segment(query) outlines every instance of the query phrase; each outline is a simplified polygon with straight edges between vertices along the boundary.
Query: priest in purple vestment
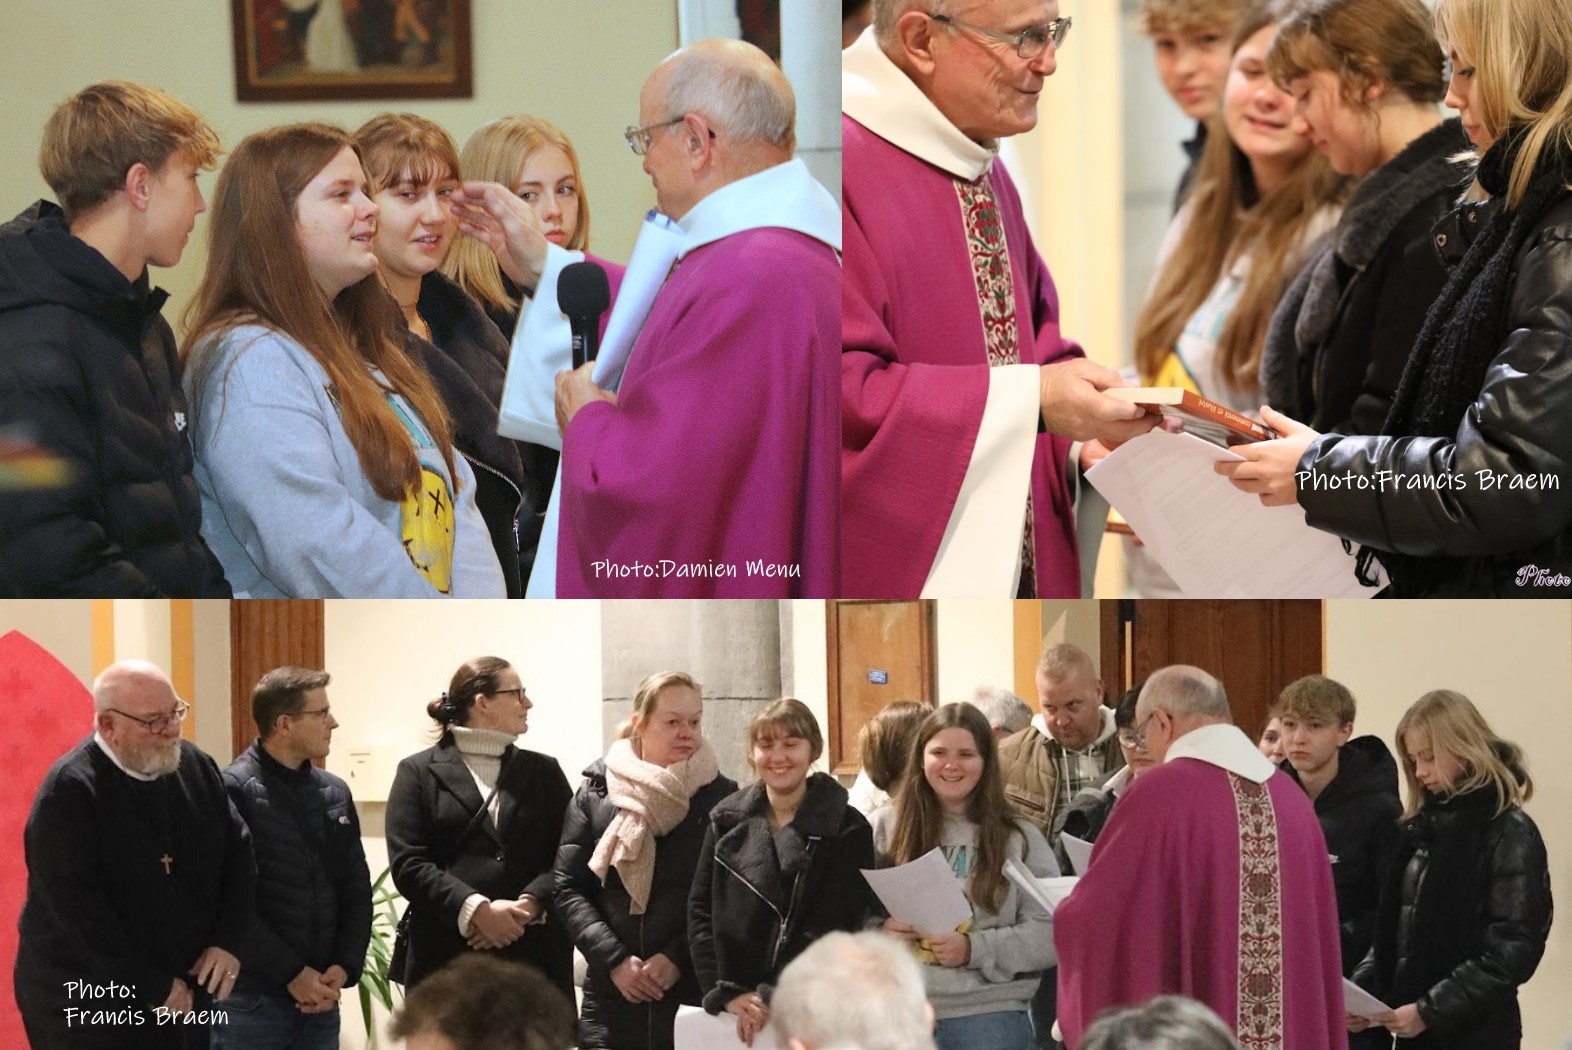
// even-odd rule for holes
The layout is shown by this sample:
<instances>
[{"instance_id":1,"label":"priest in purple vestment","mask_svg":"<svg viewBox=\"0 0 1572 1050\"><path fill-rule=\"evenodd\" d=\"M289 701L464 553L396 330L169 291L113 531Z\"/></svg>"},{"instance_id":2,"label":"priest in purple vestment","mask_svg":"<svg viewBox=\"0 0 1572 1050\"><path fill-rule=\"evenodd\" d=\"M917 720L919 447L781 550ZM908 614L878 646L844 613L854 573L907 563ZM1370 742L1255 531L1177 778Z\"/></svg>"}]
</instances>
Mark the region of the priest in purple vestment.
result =
<instances>
[{"instance_id":1,"label":"priest in purple vestment","mask_svg":"<svg viewBox=\"0 0 1572 1050\"><path fill-rule=\"evenodd\" d=\"M1096 842L1089 866L1074 891L1054 912L1054 936L1059 962L1058 1021L1069 1050L1075 1050L1090 1022L1105 1009L1140 1003L1160 994L1181 994L1205 1002L1235 1031L1244 1050L1323 1050L1346 1046L1338 913L1325 840L1309 799L1233 725L1222 683L1198 668L1177 665L1154 672L1140 693L1134 726L1158 764L1128 789Z\"/></svg>"},{"instance_id":2,"label":"priest in purple vestment","mask_svg":"<svg viewBox=\"0 0 1572 1050\"><path fill-rule=\"evenodd\" d=\"M843 226L846 243L842 327L843 595L848 597L997 596L1080 597L1071 493L1079 465L1071 460L1071 439L1123 440L1151 428L1156 418L1101 392L1120 383L1116 373L1089 362L1061 332L1055 286L1031 239L1017 192L996 156L1000 139L1035 127L1038 97L1070 25L1051 0L950 0L938 14L926 0L880 0L873 27L843 53Z\"/></svg>"},{"instance_id":3,"label":"priest in purple vestment","mask_svg":"<svg viewBox=\"0 0 1572 1050\"><path fill-rule=\"evenodd\" d=\"M674 256L648 275L636 247L611 317L632 316L633 340L615 393L595 385L594 364L556 373L556 420L563 457L556 492L555 597L764 598L833 597L839 593L839 397L836 385L840 322L840 219L833 198L795 158L795 101L785 76L761 51L741 41L708 40L691 44L662 61L639 95L639 125L626 135L654 186L658 209L678 230ZM500 226L509 264L544 283L566 254L550 255L538 232L501 187L465 186ZM540 318L536 302L519 325L512 368ZM530 356L550 362L559 347L528 346Z\"/></svg>"}]
</instances>

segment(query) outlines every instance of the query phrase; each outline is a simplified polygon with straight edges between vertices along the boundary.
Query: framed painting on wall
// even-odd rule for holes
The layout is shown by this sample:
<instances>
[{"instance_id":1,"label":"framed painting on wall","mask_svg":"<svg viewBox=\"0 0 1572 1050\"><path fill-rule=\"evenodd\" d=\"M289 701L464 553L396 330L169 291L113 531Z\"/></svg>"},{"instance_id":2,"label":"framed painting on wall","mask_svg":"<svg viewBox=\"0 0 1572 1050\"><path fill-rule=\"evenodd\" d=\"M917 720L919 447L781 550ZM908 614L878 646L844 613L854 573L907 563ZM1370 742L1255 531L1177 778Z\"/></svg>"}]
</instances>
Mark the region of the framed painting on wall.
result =
<instances>
[{"instance_id":1,"label":"framed painting on wall","mask_svg":"<svg viewBox=\"0 0 1572 1050\"><path fill-rule=\"evenodd\" d=\"M231 0L237 97L241 101L435 98L472 96L471 0Z\"/></svg>"}]
</instances>

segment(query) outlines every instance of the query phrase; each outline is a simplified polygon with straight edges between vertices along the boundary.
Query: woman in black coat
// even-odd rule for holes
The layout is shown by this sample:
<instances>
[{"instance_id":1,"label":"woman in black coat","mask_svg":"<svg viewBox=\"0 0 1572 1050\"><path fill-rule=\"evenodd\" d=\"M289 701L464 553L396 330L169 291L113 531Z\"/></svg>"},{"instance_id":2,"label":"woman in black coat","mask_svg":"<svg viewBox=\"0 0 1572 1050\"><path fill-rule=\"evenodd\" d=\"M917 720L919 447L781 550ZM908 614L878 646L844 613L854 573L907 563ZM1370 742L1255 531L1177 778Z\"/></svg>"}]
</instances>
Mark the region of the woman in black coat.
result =
<instances>
[{"instance_id":1,"label":"woman in black coat","mask_svg":"<svg viewBox=\"0 0 1572 1050\"><path fill-rule=\"evenodd\" d=\"M498 435L499 414L510 341L460 287L438 271L458 228L449 201L460 183L459 154L445 130L425 118L407 113L382 113L356 131L354 140L380 211L375 247L382 281L401 306L407 327L406 346L433 382L451 419L454 449L470 463L475 478L477 506L486 522L510 597L522 597L530 565L520 563L520 528L546 509L524 500L525 473L520 444Z\"/></svg>"},{"instance_id":2,"label":"woman in black coat","mask_svg":"<svg viewBox=\"0 0 1572 1050\"><path fill-rule=\"evenodd\" d=\"M1373 947L1354 974L1353 980L1395 1009L1377 1021L1415 1050L1518 1050L1523 1036L1516 989L1533 975L1543 954L1553 913L1546 850L1536 826L1520 807L1533 793L1519 747L1496 737L1472 703L1458 693L1442 690L1423 695L1404 715L1395 734L1411 802L1378 910ZM1362 1031L1369 1022L1350 1016L1349 1030Z\"/></svg>"},{"instance_id":3,"label":"woman in black coat","mask_svg":"<svg viewBox=\"0 0 1572 1050\"><path fill-rule=\"evenodd\" d=\"M1458 253L1447 283L1428 314L1402 374L1380 436L1327 436L1277 413L1262 415L1284 438L1237 447L1245 461L1218 466L1238 487L1275 506L1299 502L1309 524L1360 545L1358 578L1375 586L1377 561L1397 597L1572 595L1572 428L1565 423L1572 404L1572 223L1572 105L1572 0L1439 0L1435 14L1453 70L1447 103L1459 111L1463 127L1480 155L1476 176L1488 200L1466 206L1438 226L1434 244L1445 253Z\"/></svg>"},{"instance_id":4,"label":"woman in black coat","mask_svg":"<svg viewBox=\"0 0 1572 1050\"><path fill-rule=\"evenodd\" d=\"M666 672L646 677L635 694L631 721L604 759L592 763L570 807L556 865L556 911L587 963L578 1044L579 1050L672 1050L674 1019L679 1005L700 1005L700 991L688 948L688 898L712 806L736 790L737 783L719 774L715 757L701 731L702 703L700 687L685 673Z\"/></svg>"},{"instance_id":5,"label":"woman in black coat","mask_svg":"<svg viewBox=\"0 0 1572 1050\"><path fill-rule=\"evenodd\" d=\"M501 957L537 965L566 994L573 995L571 942L563 926L547 907L553 892L552 867L571 791L564 775L552 757L514 747L514 739L527 730L527 713L532 707L515 669L497 657L480 657L458 668L446 693L427 707L443 734L435 746L401 761L387 803L385 830L394 884L408 901L406 987L411 987L466 949L496 951Z\"/></svg>"},{"instance_id":6,"label":"woman in black coat","mask_svg":"<svg viewBox=\"0 0 1572 1050\"><path fill-rule=\"evenodd\" d=\"M872 896L861 870L874 868L873 834L866 818L849 804L847 792L828 774L808 772L823 750L822 734L811 712L799 700L783 699L765 706L749 727L749 762L760 778L713 808L689 902L690 949L703 992L703 1006L710 1014L731 1013L736 1019L738 1036L748 1046L769 1021L769 1000L782 969L816 939L834 930L859 931L872 911Z\"/></svg>"},{"instance_id":7,"label":"woman in black coat","mask_svg":"<svg viewBox=\"0 0 1572 1050\"><path fill-rule=\"evenodd\" d=\"M1436 108L1446 89L1431 13L1422 0L1309 0L1292 8L1281 23L1268 58L1270 75L1299 99L1298 112L1313 140L1338 173L1362 177L1324 246L1294 281L1272 318L1262 356L1262 380L1271 407L1324 432L1379 434L1408 356L1431 305L1448 277L1431 239L1431 228L1453 209L1469 178L1454 158L1466 141L1458 119L1442 122Z\"/></svg>"}]
</instances>

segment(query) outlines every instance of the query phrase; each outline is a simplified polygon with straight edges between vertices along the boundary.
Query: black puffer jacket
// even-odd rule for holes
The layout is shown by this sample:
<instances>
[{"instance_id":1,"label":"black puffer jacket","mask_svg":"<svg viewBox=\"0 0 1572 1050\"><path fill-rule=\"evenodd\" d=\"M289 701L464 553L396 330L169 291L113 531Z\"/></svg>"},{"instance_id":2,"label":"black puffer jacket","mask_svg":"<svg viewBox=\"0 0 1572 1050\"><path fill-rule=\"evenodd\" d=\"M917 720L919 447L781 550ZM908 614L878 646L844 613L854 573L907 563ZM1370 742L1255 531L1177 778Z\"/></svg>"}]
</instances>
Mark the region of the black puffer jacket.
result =
<instances>
[{"instance_id":1,"label":"black puffer jacket","mask_svg":"<svg viewBox=\"0 0 1572 1050\"><path fill-rule=\"evenodd\" d=\"M647 911L633 916L629 896L614 868L603 885L589 867L591 856L618 809L608 800L605 762L599 759L584 771L584 780L569 807L555 869L556 886L555 909L588 964L579 1027L580 1050L672 1050L672 1026L679 1004L700 1005L701 993L688 948L688 901L713 806L737 790L736 782L719 775L692 795L686 817L671 831L655 840L655 865ZM681 970L681 980L657 1003L632 1003L624 998L610 979L611 971L631 954L646 959L662 953Z\"/></svg>"},{"instance_id":2,"label":"black puffer jacket","mask_svg":"<svg viewBox=\"0 0 1572 1050\"><path fill-rule=\"evenodd\" d=\"M200 505L186 430L186 408L172 330L159 313L167 293L151 288L145 273L134 285L101 254L70 234L62 210L41 200L0 229L0 430L19 426L25 435L66 461L73 475L66 486L32 493L8 493L0 503L0 596L55 597L228 597L231 592L219 564L200 536Z\"/></svg>"},{"instance_id":3,"label":"black puffer jacket","mask_svg":"<svg viewBox=\"0 0 1572 1050\"><path fill-rule=\"evenodd\" d=\"M505 579L507 597L522 597L528 567L520 564L520 527L545 509L525 500L526 477L520 454L523 444L497 435L497 427L509 347L508 342L475 302L445 275L434 272L423 277L418 309L431 328L431 343L410 333L407 340L420 364L434 382L453 422L454 447L472 466L476 482L476 504L486 522Z\"/></svg>"},{"instance_id":4,"label":"black puffer jacket","mask_svg":"<svg viewBox=\"0 0 1572 1050\"><path fill-rule=\"evenodd\" d=\"M308 764L298 769L286 768L255 742L223 772L226 790L251 832L258 870L256 917L246 937L237 992L285 994L285 986L307 965L321 972L336 964L346 971L350 988L359 980L370 935L372 912L370 879L353 798L344 780Z\"/></svg>"},{"instance_id":5,"label":"black puffer jacket","mask_svg":"<svg viewBox=\"0 0 1572 1050\"><path fill-rule=\"evenodd\" d=\"M1402 827L1396 858L1383 893L1374 946L1353 979L1394 1007L1415 1003L1428 1031L1403 1045L1417 1050L1514 1050L1521 1045L1521 1019L1516 989L1533 975L1545 948L1552 917L1551 892L1545 848L1534 821L1516 807L1495 815L1496 792L1490 787L1430 803Z\"/></svg>"},{"instance_id":6,"label":"black puffer jacket","mask_svg":"<svg viewBox=\"0 0 1572 1050\"><path fill-rule=\"evenodd\" d=\"M1298 498L1310 524L1368 547L1422 557L1446 557L1454 567L1444 584L1416 597L1475 596L1564 597L1572 593L1572 427L1566 423L1572 404L1572 220L1571 191L1545 217L1518 255L1498 350L1479 393L1453 437L1320 437L1312 442L1298 463ZM1456 260L1498 203L1467 205L1444 220L1434 237L1449 262ZM1355 488L1315 479L1354 478Z\"/></svg>"},{"instance_id":7,"label":"black puffer jacket","mask_svg":"<svg viewBox=\"0 0 1572 1050\"><path fill-rule=\"evenodd\" d=\"M1331 862L1341 930L1340 934L1344 975L1349 977L1371 948L1380 894L1397 840L1397 825L1401 812L1396 763L1384 742L1376 736L1362 736L1349 741L1340 749L1337 774L1314 801L1314 808L1326 839ZM1290 762L1280 767L1291 779L1300 780Z\"/></svg>"},{"instance_id":8,"label":"black puffer jacket","mask_svg":"<svg viewBox=\"0 0 1572 1050\"><path fill-rule=\"evenodd\" d=\"M872 912L874 899L860 870L874 867L873 834L865 817L849 805L846 790L825 773L810 775L806 794L792 822L777 832L770 829L770 809L764 786L757 782L723 800L712 811L690 899L690 947L706 1010L718 1015L734 997L754 990L768 1001L782 969L816 939L834 930L857 931Z\"/></svg>"}]
</instances>

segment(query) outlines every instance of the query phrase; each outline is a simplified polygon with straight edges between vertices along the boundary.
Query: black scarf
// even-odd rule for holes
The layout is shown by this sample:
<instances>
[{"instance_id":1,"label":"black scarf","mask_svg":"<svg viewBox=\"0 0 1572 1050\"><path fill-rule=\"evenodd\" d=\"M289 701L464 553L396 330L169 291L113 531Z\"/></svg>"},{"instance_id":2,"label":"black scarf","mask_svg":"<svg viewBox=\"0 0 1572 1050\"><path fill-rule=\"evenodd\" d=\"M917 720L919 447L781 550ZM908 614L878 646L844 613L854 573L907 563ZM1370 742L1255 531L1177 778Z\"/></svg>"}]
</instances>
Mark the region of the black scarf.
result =
<instances>
[{"instance_id":1,"label":"black scarf","mask_svg":"<svg viewBox=\"0 0 1572 1050\"><path fill-rule=\"evenodd\" d=\"M1521 203L1495 211L1467 251L1429 311L1405 367L1382 434L1394 436L1452 437L1457 434L1462 419L1479 395L1487 369L1504 341L1509 292L1517 257L1552 207L1565 196L1572 174L1572 154L1554 140L1541 153ZM1418 557L1364 547L1359 552L1357 571L1360 581L1373 586L1372 558L1378 559L1389 575L1395 594L1409 595L1431 591L1456 571L1455 559ZM1503 198L1526 131L1518 127L1505 133L1482 157L1477 172L1478 181L1492 197Z\"/></svg>"},{"instance_id":2,"label":"black scarf","mask_svg":"<svg viewBox=\"0 0 1572 1050\"><path fill-rule=\"evenodd\" d=\"M1387 1002L1400 1004L1414 1001L1462 962L1476 954L1481 932L1476 918L1484 895L1484 840L1500 801L1496 788L1489 786L1430 802L1404 826L1403 843L1396 861L1390 868L1377 921L1376 937L1378 979ZM1426 874L1416 901L1402 899L1406 872L1413 855L1420 850L1428 851ZM1410 944L1397 945L1399 917L1405 906L1412 906ZM1399 953L1410 961L1400 982L1394 970Z\"/></svg>"}]
</instances>

